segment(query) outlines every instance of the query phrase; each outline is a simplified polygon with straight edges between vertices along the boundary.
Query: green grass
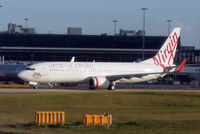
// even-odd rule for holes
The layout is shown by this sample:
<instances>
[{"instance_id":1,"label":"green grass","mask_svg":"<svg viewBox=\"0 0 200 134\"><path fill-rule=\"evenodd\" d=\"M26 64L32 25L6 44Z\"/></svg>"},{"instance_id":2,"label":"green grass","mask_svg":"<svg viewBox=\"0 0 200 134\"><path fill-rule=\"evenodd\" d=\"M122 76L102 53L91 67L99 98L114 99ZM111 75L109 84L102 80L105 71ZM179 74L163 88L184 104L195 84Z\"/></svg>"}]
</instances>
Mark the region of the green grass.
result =
<instances>
[{"instance_id":1,"label":"green grass","mask_svg":"<svg viewBox=\"0 0 200 134\"><path fill-rule=\"evenodd\" d=\"M68 93L45 93L23 94L0 94L0 133L42 133L71 133L69 134L78 133L89 133L98 134L103 133L114 134L112 133L119 134L123 133L130 134L177 134L199 134L200 130L200 93L196 92L192 93L184 92L161 92L157 91L151 92L137 92L131 91L123 92L113 91L115 92L103 91L97 92L86 92L82 93L78 92ZM66 111L66 121L71 124L75 124L78 122L82 122L83 114L96 114L109 113L113 115L113 126L108 129L105 127L84 127L80 126L76 128L38 127L33 125L34 121L35 111Z\"/></svg>"}]
</instances>

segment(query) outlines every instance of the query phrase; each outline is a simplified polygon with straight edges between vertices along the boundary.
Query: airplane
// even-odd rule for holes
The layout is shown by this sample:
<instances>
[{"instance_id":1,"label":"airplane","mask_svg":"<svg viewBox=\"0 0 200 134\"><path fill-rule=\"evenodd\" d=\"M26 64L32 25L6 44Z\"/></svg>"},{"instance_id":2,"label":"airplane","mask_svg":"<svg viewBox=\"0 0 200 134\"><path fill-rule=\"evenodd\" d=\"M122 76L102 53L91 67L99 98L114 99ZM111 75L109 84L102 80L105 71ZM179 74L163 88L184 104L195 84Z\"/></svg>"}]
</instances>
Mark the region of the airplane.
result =
<instances>
[{"instance_id":1,"label":"airplane","mask_svg":"<svg viewBox=\"0 0 200 134\"><path fill-rule=\"evenodd\" d=\"M37 88L39 84L44 83L88 83L90 89L94 89L106 87L110 90L114 90L116 83L134 83L143 82L156 79L160 77L163 77L168 74L180 72L185 64L187 60L186 58L179 67L174 64L175 53L176 55L176 50L179 39L181 28L177 27L176 26L165 42L155 56L149 59L139 62L123 63L125 62L74 62L74 60L70 60L73 62L43 62L31 65L24 70L18 73L18 77L32 85Z\"/></svg>"}]
</instances>

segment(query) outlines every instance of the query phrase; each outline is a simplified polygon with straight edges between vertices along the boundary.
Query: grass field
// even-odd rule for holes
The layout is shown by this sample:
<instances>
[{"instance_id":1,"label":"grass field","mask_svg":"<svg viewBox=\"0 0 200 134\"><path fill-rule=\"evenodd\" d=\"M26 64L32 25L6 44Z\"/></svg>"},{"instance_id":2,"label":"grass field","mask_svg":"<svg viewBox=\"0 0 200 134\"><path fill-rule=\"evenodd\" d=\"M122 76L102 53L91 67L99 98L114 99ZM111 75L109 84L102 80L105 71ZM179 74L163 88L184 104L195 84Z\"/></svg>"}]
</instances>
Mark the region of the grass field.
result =
<instances>
[{"instance_id":1,"label":"grass field","mask_svg":"<svg viewBox=\"0 0 200 134\"><path fill-rule=\"evenodd\" d=\"M123 134L121 133L130 134L200 134L200 93L196 92L161 92L157 91L151 92L146 91L140 92L129 91L125 92L120 92L116 91L112 92L106 91L101 91L97 92L88 92L80 93L82 92L64 93L44 93L22 94L0 94L0 133L46 133L50 134L67 133L71 134L75 133L88 134L88 133L97 134L103 133L108 134ZM53 111L57 110L66 112L66 121L71 123L82 122L83 114L96 114L109 113L113 115L113 126L109 129L102 127L90 127L86 128L81 126L77 128L59 128L37 127L33 125L34 121L34 115L35 111L49 111L47 110Z\"/></svg>"}]
</instances>

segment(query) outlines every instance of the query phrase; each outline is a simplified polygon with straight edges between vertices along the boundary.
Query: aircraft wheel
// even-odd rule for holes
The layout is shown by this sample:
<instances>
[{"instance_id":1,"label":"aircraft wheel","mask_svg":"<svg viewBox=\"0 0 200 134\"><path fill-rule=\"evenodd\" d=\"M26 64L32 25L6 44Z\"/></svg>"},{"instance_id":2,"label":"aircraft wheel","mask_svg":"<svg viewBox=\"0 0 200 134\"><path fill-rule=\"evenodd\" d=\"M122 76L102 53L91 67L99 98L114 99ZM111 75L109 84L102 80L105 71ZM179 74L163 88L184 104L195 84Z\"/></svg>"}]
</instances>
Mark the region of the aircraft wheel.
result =
<instances>
[{"instance_id":1,"label":"aircraft wheel","mask_svg":"<svg viewBox=\"0 0 200 134\"><path fill-rule=\"evenodd\" d=\"M111 84L113 85L109 85L108 90L115 90L115 88L116 90L115 85Z\"/></svg>"},{"instance_id":2,"label":"aircraft wheel","mask_svg":"<svg viewBox=\"0 0 200 134\"><path fill-rule=\"evenodd\" d=\"M34 89L38 89L39 86L38 85L34 85L33 88Z\"/></svg>"}]
</instances>

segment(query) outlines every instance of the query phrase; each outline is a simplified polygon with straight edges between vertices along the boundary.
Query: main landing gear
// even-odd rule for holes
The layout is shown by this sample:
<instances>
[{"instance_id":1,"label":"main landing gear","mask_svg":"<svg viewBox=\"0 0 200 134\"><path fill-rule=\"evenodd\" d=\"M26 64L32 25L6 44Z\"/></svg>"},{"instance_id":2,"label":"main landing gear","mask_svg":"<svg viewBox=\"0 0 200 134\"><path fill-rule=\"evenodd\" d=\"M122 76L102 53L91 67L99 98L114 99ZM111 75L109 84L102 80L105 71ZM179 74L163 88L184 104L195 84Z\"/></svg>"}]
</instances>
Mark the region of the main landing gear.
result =
<instances>
[{"instance_id":1,"label":"main landing gear","mask_svg":"<svg viewBox=\"0 0 200 134\"><path fill-rule=\"evenodd\" d=\"M111 83L108 87L107 89L110 90L115 90L116 89L115 85L117 85L115 83Z\"/></svg>"}]
</instances>

